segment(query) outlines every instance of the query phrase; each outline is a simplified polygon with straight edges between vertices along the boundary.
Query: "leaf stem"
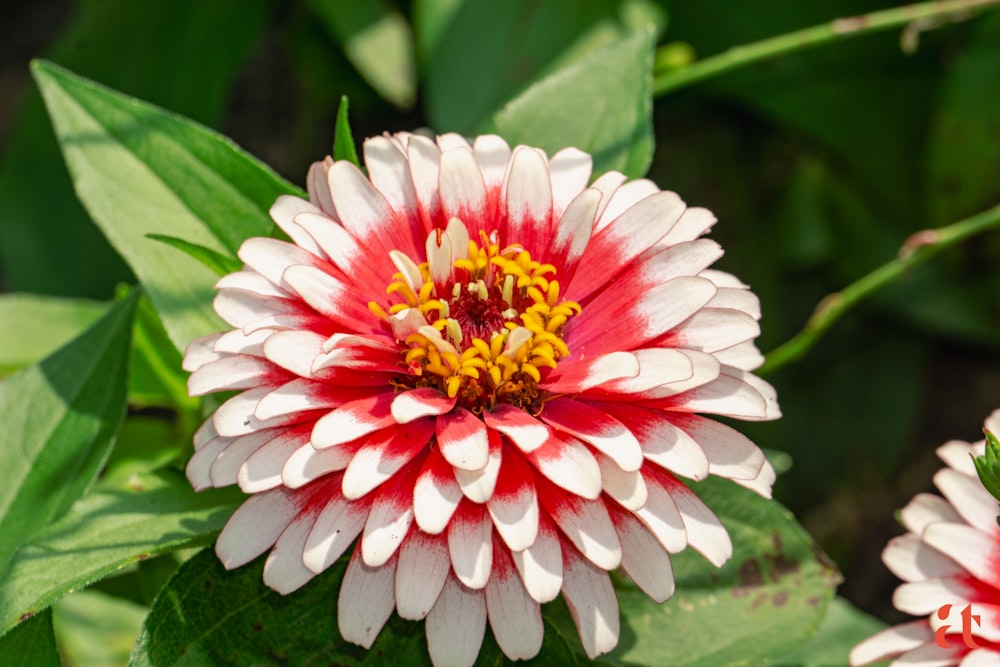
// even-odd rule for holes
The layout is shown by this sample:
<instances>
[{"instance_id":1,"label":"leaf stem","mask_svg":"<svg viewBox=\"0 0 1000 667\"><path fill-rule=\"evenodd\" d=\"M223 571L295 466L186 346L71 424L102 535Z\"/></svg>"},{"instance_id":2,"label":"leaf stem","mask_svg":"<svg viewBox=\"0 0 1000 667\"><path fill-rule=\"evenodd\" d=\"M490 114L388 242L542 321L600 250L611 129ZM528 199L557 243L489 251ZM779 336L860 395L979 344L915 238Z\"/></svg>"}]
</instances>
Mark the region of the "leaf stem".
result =
<instances>
[{"instance_id":1,"label":"leaf stem","mask_svg":"<svg viewBox=\"0 0 1000 667\"><path fill-rule=\"evenodd\" d=\"M870 295L908 271L945 250L971 237L988 230L1000 227L1000 204L987 210L965 219L937 229L917 232L904 243L897 258L881 266L840 291L829 295L820 302L802 330L792 338L767 354L765 364L757 371L764 376L802 357L833 324L852 308Z\"/></svg>"},{"instance_id":2,"label":"leaf stem","mask_svg":"<svg viewBox=\"0 0 1000 667\"><path fill-rule=\"evenodd\" d=\"M654 74L653 95L658 97L715 76L777 56L849 37L905 26L902 42L905 50L908 44L915 49L915 40L919 32L950 22L957 22L971 18L982 8L1000 5L1000 0L937 0L908 5L831 21L826 23L740 46L735 46L720 54L706 58L681 69Z\"/></svg>"}]
</instances>

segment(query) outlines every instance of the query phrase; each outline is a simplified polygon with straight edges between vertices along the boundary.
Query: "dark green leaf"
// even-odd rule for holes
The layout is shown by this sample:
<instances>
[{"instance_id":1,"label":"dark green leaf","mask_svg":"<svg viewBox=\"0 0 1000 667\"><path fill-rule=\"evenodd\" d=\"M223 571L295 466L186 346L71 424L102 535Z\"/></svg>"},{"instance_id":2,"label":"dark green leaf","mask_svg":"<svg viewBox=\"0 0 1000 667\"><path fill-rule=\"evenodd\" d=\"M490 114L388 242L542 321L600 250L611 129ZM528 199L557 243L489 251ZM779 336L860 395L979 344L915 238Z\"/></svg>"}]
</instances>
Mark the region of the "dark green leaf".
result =
<instances>
[{"instance_id":1,"label":"dark green leaf","mask_svg":"<svg viewBox=\"0 0 1000 667\"><path fill-rule=\"evenodd\" d=\"M711 478L695 485L698 494L721 519L733 540L734 556L719 570L689 549L673 557L677 593L663 605L656 604L626 579L617 587L623 628L618 647L600 659L614 665L635 665L723 667L762 664L788 653L808 640L820 625L840 575L788 512L774 501L766 500L726 480ZM576 636L571 623L556 604L548 617L559 625L565 636Z\"/></svg>"},{"instance_id":2,"label":"dark green leaf","mask_svg":"<svg viewBox=\"0 0 1000 667\"><path fill-rule=\"evenodd\" d=\"M627 38L591 53L536 83L494 115L491 128L512 143L521 143L540 147L551 153L569 145L593 154L595 174L616 169L633 178L644 175L651 161L653 148L651 109L652 30L641 30Z\"/></svg>"},{"instance_id":3,"label":"dark green leaf","mask_svg":"<svg viewBox=\"0 0 1000 667\"><path fill-rule=\"evenodd\" d=\"M242 268L242 262L235 258L200 245L188 242L182 239L162 234L147 234L147 238L161 242L177 249L195 259L218 275L223 276L238 271Z\"/></svg>"},{"instance_id":4,"label":"dark green leaf","mask_svg":"<svg viewBox=\"0 0 1000 667\"><path fill-rule=\"evenodd\" d=\"M50 610L45 610L26 621L13 631L0 638L0 655L4 655L4 663L13 667L59 667L61 663L53 630L52 616Z\"/></svg>"},{"instance_id":5,"label":"dark green leaf","mask_svg":"<svg viewBox=\"0 0 1000 667\"><path fill-rule=\"evenodd\" d=\"M7 632L26 616L43 610L69 591L78 589L134 563L178 548L206 543L219 531L235 507L235 493L218 490L195 494L180 475L169 471L153 475L136 474L100 482L66 514L18 550L6 575L0 579L0 634Z\"/></svg>"},{"instance_id":6,"label":"dark green leaf","mask_svg":"<svg viewBox=\"0 0 1000 667\"><path fill-rule=\"evenodd\" d=\"M232 104L231 86L257 43L274 3L269 0L219 0L182 6L172 0L80 0L33 21L33 12L6 12L3 20L7 33L31 39L34 45L22 53L37 53L37 46L57 37L46 53L53 61L127 93L163 105L206 124L217 125ZM24 100L17 122L5 126L6 152L0 163L0 257L6 289L108 299L118 282L134 282L127 268L88 217L75 196L40 96L19 78L20 60L8 72L14 76L4 96L4 108L9 113L17 98Z\"/></svg>"},{"instance_id":7,"label":"dark green leaf","mask_svg":"<svg viewBox=\"0 0 1000 667\"><path fill-rule=\"evenodd\" d=\"M195 123L103 87L49 63L35 61L33 67L80 198L98 225L136 273L160 314L175 346L181 350L193 339L220 329L221 324L210 307L214 274L190 258L179 256L174 249L146 238L149 234L166 233L217 252L234 254L246 237L270 234L274 227L266 212L278 195L299 192L228 140Z\"/></svg>"},{"instance_id":8,"label":"dark green leaf","mask_svg":"<svg viewBox=\"0 0 1000 667\"><path fill-rule=\"evenodd\" d=\"M939 101L930 129L926 157L927 187L923 189L929 213L928 228L944 225L994 205L1000 198L1000 143L1000 96L987 92L1000 89L1000 51L996 48L1000 38L1000 14L994 12L976 25L971 39L952 61L939 95Z\"/></svg>"},{"instance_id":9,"label":"dark green leaf","mask_svg":"<svg viewBox=\"0 0 1000 667\"><path fill-rule=\"evenodd\" d=\"M56 638L68 665L83 667L110 667L126 664L140 627L148 612L147 608L132 602L93 591L79 591L62 598L52 609Z\"/></svg>"},{"instance_id":10,"label":"dark green leaf","mask_svg":"<svg viewBox=\"0 0 1000 667\"><path fill-rule=\"evenodd\" d=\"M341 97L341 101L338 109L333 150L333 158L336 160L348 160L357 166L361 166L357 153L354 140L350 126L348 114L349 108L349 103L346 95Z\"/></svg>"},{"instance_id":11,"label":"dark green leaf","mask_svg":"<svg viewBox=\"0 0 1000 667\"><path fill-rule=\"evenodd\" d=\"M150 300L144 297L139 300L133 334L133 342L130 360L129 395L130 405L137 407L164 407L179 411L181 421L195 418L200 404L199 400L188 395L186 382L188 374L182 368L182 356L170 339Z\"/></svg>"},{"instance_id":12,"label":"dark green leaf","mask_svg":"<svg viewBox=\"0 0 1000 667\"><path fill-rule=\"evenodd\" d=\"M309 4L336 39L340 42L347 57L368 83L383 97L396 106L404 109L413 106L416 91L416 81L412 32L405 18L385 0L369 0L365 2L312 0Z\"/></svg>"},{"instance_id":13,"label":"dark green leaf","mask_svg":"<svg viewBox=\"0 0 1000 667\"><path fill-rule=\"evenodd\" d=\"M26 294L0 294L0 374L20 369L39 361L81 333L107 311L107 304L93 301Z\"/></svg>"},{"instance_id":14,"label":"dark green leaf","mask_svg":"<svg viewBox=\"0 0 1000 667\"><path fill-rule=\"evenodd\" d=\"M5 440L9 455L0 470L0 570L4 569L18 548L47 524L62 515L89 487L109 454L115 433L125 414L127 361L132 321L137 294L116 305L97 323L81 336L38 364L16 374L0 384L0 423L4 424Z\"/></svg>"}]
</instances>

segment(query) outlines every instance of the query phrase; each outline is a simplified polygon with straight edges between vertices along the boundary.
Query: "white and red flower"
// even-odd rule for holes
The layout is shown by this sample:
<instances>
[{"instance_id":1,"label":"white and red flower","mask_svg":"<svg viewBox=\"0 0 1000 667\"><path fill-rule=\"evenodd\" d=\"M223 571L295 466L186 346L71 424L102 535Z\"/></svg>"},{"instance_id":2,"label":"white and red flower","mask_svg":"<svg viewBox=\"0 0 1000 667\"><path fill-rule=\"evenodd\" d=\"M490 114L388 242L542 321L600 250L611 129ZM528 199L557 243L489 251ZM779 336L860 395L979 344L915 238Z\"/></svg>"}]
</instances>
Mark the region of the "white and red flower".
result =
<instances>
[{"instance_id":1,"label":"white and red flower","mask_svg":"<svg viewBox=\"0 0 1000 667\"><path fill-rule=\"evenodd\" d=\"M936 451L947 466L935 475L934 482L945 498L930 494L918 494L901 512L902 522L909 532L890 541L883 553L883 561L893 573L905 582L897 588L892 602L901 611L925 618L888 628L856 646L849 656L853 667L892 658L894 665L929 667L995 667L1000 664L1000 527L997 522L1000 505L985 488L978 477L972 457L984 455L985 440L975 444L951 440ZM985 429L1000 434L1000 413L998 409L986 420Z\"/></svg>"},{"instance_id":2,"label":"white and red flower","mask_svg":"<svg viewBox=\"0 0 1000 667\"><path fill-rule=\"evenodd\" d=\"M531 147L511 148L499 137L397 135L372 138L363 144L367 175L347 161L315 163L308 174L309 201L283 196L270 213L292 242L263 238L248 239L238 253L246 268L219 281L215 309L235 329L193 342L184 356L192 395L237 390L199 430L187 475L196 489L235 484L252 495L228 522L215 547L226 568L235 568L270 550L263 579L283 594L297 589L355 545L343 580L337 612L343 637L369 648L394 609L405 619L425 619L430 656L437 665L472 664L488 623L502 651L512 659L533 657L543 641L540 605L563 593L589 656L614 648L619 634L618 608L608 571L620 567L652 598L664 602L675 590L669 555L690 545L718 566L731 555L731 542L718 519L680 479L721 475L768 497L775 474L757 447L740 433L698 413L759 421L779 416L773 389L750 372L763 361L755 346L760 312L757 297L731 275L708 267L723 254L717 243L701 238L716 220L707 209L688 208L676 194L612 171L591 182L591 157L572 148L551 156Z\"/></svg>"}]
</instances>

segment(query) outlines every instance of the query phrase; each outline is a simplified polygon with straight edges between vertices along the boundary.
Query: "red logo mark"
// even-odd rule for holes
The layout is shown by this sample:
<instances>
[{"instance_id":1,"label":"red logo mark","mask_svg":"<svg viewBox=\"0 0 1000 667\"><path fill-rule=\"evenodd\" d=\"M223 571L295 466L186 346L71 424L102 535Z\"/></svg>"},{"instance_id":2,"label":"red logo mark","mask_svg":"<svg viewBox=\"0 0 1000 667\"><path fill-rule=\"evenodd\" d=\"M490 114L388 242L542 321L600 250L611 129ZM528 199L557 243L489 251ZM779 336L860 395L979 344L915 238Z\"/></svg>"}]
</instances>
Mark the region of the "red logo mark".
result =
<instances>
[{"instance_id":1,"label":"red logo mark","mask_svg":"<svg viewBox=\"0 0 1000 667\"><path fill-rule=\"evenodd\" d=\"M962 639L966 647L970 649L980 648L980 645L976 643L972 635L972 626L974 622L977 627L981 627L980 619L980 615L972 615L971 603L963 609L960 614L962 621ZM935 643L940 647L946 649L952 648L947 639L947 635L952 625L943 625L935 631ZM941 621L945 620L949 617L953 605L949 604L944 604L937 611L937 616Z\"/></svg>"}]
</instances>

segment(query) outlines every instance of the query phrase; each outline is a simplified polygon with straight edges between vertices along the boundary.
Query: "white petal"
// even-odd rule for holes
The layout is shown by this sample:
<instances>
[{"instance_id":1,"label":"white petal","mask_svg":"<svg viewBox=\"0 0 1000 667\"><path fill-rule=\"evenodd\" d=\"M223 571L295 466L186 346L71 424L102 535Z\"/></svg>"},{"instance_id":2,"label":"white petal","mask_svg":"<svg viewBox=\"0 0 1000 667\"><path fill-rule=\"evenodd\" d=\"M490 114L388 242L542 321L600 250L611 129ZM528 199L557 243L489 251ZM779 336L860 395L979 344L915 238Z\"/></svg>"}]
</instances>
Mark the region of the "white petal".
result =
<instances>
[{"instance_id":1,"label":"white petal","mask_svg":"<svg viewBox=\"0 0 1000 667\"><path fill-rule=\"evenodd\" d=\"M215 348L215 344L222 334L218 333L191 341L186 348L182 364L183 370L190 372L196 371L201 366L221 358Z\"/></svg>"},{"instance_id":2,"label":"white petal","mask_svg":"<svg viewBox=\"0 0 1000 667\"><path fill-rule=\"evenodd\" d=\"M512 556L526 589L531 597L540 603L548 602L556 598L560 592L563 580L563 562L562 551L555 527L548 518L543 516L539 519L537 536L532 545L521 551L513 551Z\"/></svg>"},{"instance_id":3,"label":"white petal","mask_svg":"<svg viewBox=\"0 0 1000 667\"><path fill-rule=\"evenodd\" d=\"M669 553L677 553L684 549L687 544L687 535L684 522L671 495L659 483L647 484L647 501L644 507L635 511L635 515L651 532Z\"/></svg>"},{"instance_id":4,"label":"white petal","mask_svg":"<svg viewBox=\"0 0 1000 667\"><path fill-rule=\"evenodd\" d=\"M931 523L941 521L957 523L964 521L949 503L939 496L925 493L921 493L914 497L907 506L901 510L900 515L904 526L910 531L918 535L922 534L927 525Z\"/></svg>"},{"instance_id":5,"label":"white petal","mask_svg":"<svg viewBox=\"0 0 1000 667\"><path fill-rule=\"evenodd\" d=\"M279 331L270 336L263 344L264 353L268 360L287 370L301 377L308 378L312 376L312 367L314 359L322 353L322 348L325 337L310 331Z\"/></svg>"},{"instance_id":6,"label":"white petal","mask_svg":"<svg viewBox=\"0 0 1000 667\"><path fill-rule=\"evenodd\" d=\"M473 149L476 160L482 172L484 182L487 188L497 188L501 185L508 166L511 154L511 150L508 144L500 137L496 135L480 135L474 140Z\"/></svg>"},{"instance_id":7,"label":"white petal","mask_svg":"<svg viewBox=\"0 0 1000 667\"><path fill-rule=\"evenodd\" d=\"M374 567L383 565L394 555L413 521L413 511L412 506L403 502L400 488L391 489L383 487L374 500L361 539L361 553L366 565Z\"/></svg>"},{"instance_id":8,"label":"white petal","mask_svg":"<svg viewBox=\"0 0 1000 667\"><path fill-rule=\"evenodd\" d=\"M434 665L453 667L472 667L478 655L485 631L487 614L484 594L480 591L474 591L465 587L449 576L434 607L427 617L425 627L430 656Z\"/></svg>"},{"instance_id":9,"label":"white petal","mask_svg":"<svg viewBox=\"0 0 1000 667\"><path fill-rule=\"evenodd\" d=\"M636 584L651 598L658 603L662 603L673 595L675 588L671 561L668 554L656 539L637 519L626 513L621 512L615 514L615 522L622 548L622 568Z\"/></svg>"},{"instance_id":10,"label":"white petal","mask_svg":"<svg viewBox=\"0 0 1000 667\"><path fill-rule=\"evenodd\" d=\"M716 567L720 567L732 556L732 543L726 530L717 517L690 489L678 481L673 487L668 490L684 521L688 544L703 555Z\"/></svg>"},{"instance_id":11,"label":"white petal","mask_svg":"<svg viewBox=\"0 0 1000 667\"><path fill-rule=\"evenodd\" d=\"M567 550L563 557L565 565L563 587L563 594L579 633L582 645L589 658L594 659L599 655L608 652L616 646L620 630L619 610L616 596L607 572L575 554L572 550Z\"/></svg>"},{"instance_id":12,"label":"white petal","mask_svg":"<svg viewBox=\"0 0 1000 667\"><path fill-rule=\"evenodd\" d=\"M196 450L186 465L186 476L196 492L215 486L211 477L210 471L213 464L228 446L233 442L233 438L218 436Z\"/></svg>"},{"instance_id":13,"label":"white petal","mask_svg":"<svg viewBox=\"0 0 1000 667\"><path fill-rule=\"evenodd\" d=\"M312 380L304 378L298 378L279 386L259 399L253 413L254 419L264 422L281 417L286 417L309 411L335 407L343 401L324 390L324 386Z\"/></svg>"},{"instance_id":14,"label":"white petal","mask_svg":"<svg viewBox=\"0 0 1000 667\"><path fill-rule=\"evenodd\" d=\"M899 578L908 582L960 574L963 570L957 563L922 541L917 535L908 534L891 539L883 551L882 558L887 567Z\"/></svg>"},{"instance_id":15,"label":"white petal","mask_svg":"<svg viewBox=\"0 0 1000 667\"><path fill-rule=\"evenodd\" d=\"M265 359L244 355L235 355L223 357L205 364L191 374L188 379L188 393L192 396L200 396L220 391L228 391L249 389L264 384L272 384L275 379L280 380L287 376L277 371L273 365Z\"/></svg>"},{"instance_id":16,"label":"white petal","mask_svg":"<svg viewBox=\"0 0 1000 667\"><path fill-rule=\"evenodd\" d=\"M387 392L369 396L346 403L323 416L317 421L312 434L312 444L319 449L343 444L379 431L394 424L395 420L390 412L390 406L394 400L393 394Z\"/></svg>"},{"instance_id":17,"label":"white petal","mask_svg":"<svg viewBox=\"0 0 1000 667\"><path fill-rule=\"evenodd\" d=\"M299 488L312 481L319 478L328 473L343 470L347 467L354 455L354 449L346 447L336 447L317 451L312 444L305 444L295 451L287 460L281 472L281 477L283 485L289 488Z\"/></svg>"},{"instance_id":18,"label":"white petal","mask_svg":"<svg viewBox=\"0 0 1000 667\"><path fill-rule=\"evenodd\" d=\"M303 548L315 521L315 515L302 514L289 524L276 542L264 565L263 580L266 585L280 593L286 595L300 588L314 577L315 573L305 567L303 563Z\"/></svg>"},{"instance_id":19,"label":"white petal","mask_svg":"<svg viewBox=\"0 0 1000 667\"><path fill-rule=\"evenodd\" d=\"M553 155L549 162L549 169L551 176L551 187L554 213L558 214L566 209L570 202L586 188L591 175L592 167L592 159L590 155L575 148L565 148Z\"/></svg>"},{"instance_id":20,"label":"white petal","mask_svg":"<svg viewBox=\"0 0 1000 667\"><path fill-rule=\"evenodd\" d=\"M499 646L506 656L512 660L527 659L535 656L540 649L543 639L544 627L538 603L528 594L507 553L499 553L494 557L501 561L498 568L496 564L485 591L490 626Z\"/></svg>"},{"instance_id":21,"label":"white petal","mask_svg":"<svg viewBox=\"0 0 1000 667\"><path fill-rule=\"evenodd\" d=\"M483 421L464 408L458 407L447 414L441 415L437 420L437 442L442 455L452 466L469 471L479 471L486 467L489 461L490 448L487 429ZM393 404L393 409L401 396L407 395L402 393Z\"/></svg>"},{"instance_id":22,"label":"white petal","mask_svg":"<svg viewBox=\"0 0 1000 667\"><path fill-rule=\"evenodd\" d=\"M501 464L501 447L499 434L492 432L487 464L481 469L472 471L457 467L454 471L455 477L464 495L475 503L485 503L492 498L496 485Z\"/></svg>"},{"instance_id":23,"label":"white petal","mask_svg":"<svg viewBox=\"0 0 1000 667\"><path fill-rule=\"evenodd\" d=\"M473 589L482 589L489 578L492 564L492 526L488 515L484 511L467 503L462 506L449 523L448 534L448 543L452 566L455 576L466 586Z\"/></svg>"},{"instance_id":24,"label":"white petal","mask_svg":"<svg viewBox=\"0 0 1000 667\"><path fill-rule=\"evenodd\" d=\"M441 536L432 536L417 530L411 532L400 548L396 573L395 590L397 611L402 618L413 620L420 620L426 617L434 605L444 585L451 567L447 545Z\"/></svg>"},{"instance_id":25,"label":"white petal","mask_svg":"<svg viewBox=\"0 0 1000 667\"><path fill-rule=\"evenodd\" d=\"M953 469L942 469L935 474L934 479L935 484L955 509L968 523L984 532L991 533L997 529L997 517L1000 512L1000 503L982 485L978 477L969 477Z\"/></svg>"},{"instance_id":26,"label":"white petal","mask_svg":"<svg viewBox=\"0 0 1000 667\"><path fill-rule=\"evenodd\" d=\"M364 161L370 181L385 198L393 209L407 212L416 210L416 197L405 154L387 137L377 136L365 140L363 145Z\"/></svg>"},{"instance_id":27,"label":"white petal","mask_svg":"<svg viewBox=\"0 0 1000 667\"><path fill-rule=\"evenodd\" d=\"M951 578L931 579L901 584L896 590L893 596L893 604L898 610L914 615L928 615L936 611L944 604L952 604L966 600L969 593L968 589L956 580Z\"/></svg>"},{"instance_id":28,"label":"white petal","mask_svg":"<svg viewBox=\"0 0 1000 667\"><path fill-rule=\"evenodd\" d=\"M460 488L455 480L450 467L439 455L436 462L434 456L437 453L432 451L418 477L413 492L413 508L416 521L421 530L433 534L440 534L447 526L463 496Z\"/></svg>"},{"instance_id":29,"label":"white petal","mask_svg":"<svg viewBox=\"0 0 1000 667\"><path fill-rule=\"evenodd\" d=\"M936 523L928 526L922 535L924 542L953 559L978 579L996 588L1000 588L1000 573L997 569L997 554L1000 553L995 536L997 531L995 525L991 534L984 533L970 526L959 524Z\"/></svg>"},{"instance_id":30,"label":"white petal","mask_svg":"<svg viewBox=\"0 0 1000 667\"><path fill-rule=\"evenodd\" d=\"M286 462L295 451L309 442L309 429L300 427L284 431L251 454L238 470L237 479L241 489L246 493L258 493L282 485L282 471Z\"/></svg>"},{"instance_id":31,"label":"white petal","mask_svg":"<svg viewBox=\"0 0 1000 667\"><path fill-rule=\"evenodd\" d=\"M599 500L586 500L560 494L554 498L544 491L540 495L540 503L560 528L562 532L585 557L599 567L609 571L619 566L621 559L621 547L609 515L603 502Z\"/></svg>"},{"instance_id":32,"label":"white petal","mask_svg":"<svg viewBox=\"0 0 1000 667\"><path fill-rule=\"evenodd\" d=\"M435 416L442 415L450 411L455 405L455 399L450 399L436 389L426 387L410 390L396 395L392 401L391 412L396 422L402 424L408 423L425 416Z\"/></svg>"},{"instance_id":33,"label":"white petal","mask_svg":"<svg viewBox=\"0 0 1000 667\"><path fill-rule=\"evenodd\" d=\"M212 463L210 472L213 485L218 487L238 483L238 470L251 455L272 439L281 433L283 429L267 429L234 439L228 447Z\"/></svg>"},{"instance_id":34,"label":"white petal","mask_svg":"<svg viewBox=\"0 0 1000 667\"><path fill-rule=\"evenodd\" d=\"M580 497L591 499L597 498L601 492L600 470L595 458L585 446L574 438L554 432L552 437L540 448L526 455L528 459L541 474L558 486Z\"/></svg>"},{"instance_id":35,"label":"white petal","mask_svg":"<svg viewBox=\"0 0 1000 667\"><path fill-rule=\"evenodd\" d=\"M394 585L396 565L396 559L392 559L383 566L371 567L365 565L359 554L360 550L356 548L344 575L337 604L339 629L343 638L367 649L371 647L382 628L391 615L394 607Z\"/></svg>"},{"instance_id":36,"label":"white petal","mask_svg":"<svg viewBox=\"0 0 1000 667\"><path fill-rule=\"evenodd\" d=\"M850 664L856 667L891 658L933 640L933 632L925 619L887 628L854 647L850 654Z\"/></svg>"},{"instance_id":37,"label":"white petal","mask_svg":"<svg viewBox=\"0 0 1000 667\"><path fill-rule=\"evenodd\" d=\"M609 458L601 455L597 459L601 469L602 487L605 493L627 509L635 511L645 505L648 495L647 487L640 471L625 471Z\"/></svg>"},{"instance_id":38,"label":"white petal","mask_svg":"<svg viewBox=\"0 0 1000 667\"><path fill-rule=\"evenodd\" d=\"M547 403L541 415L543 421L588 443L600 452L612 459L623 471L637 471L643 463L642 446L631 431L622 423L606 412L590 405L586 402L567 398L556 398Z\"/></svg>"},{"instance_id":39,"label":"white petal","mask_svg":"<svg viewBox=\"0 0 1000 667\"><path fill-rule=\"evenodd\" d=\"M550 429L543 423L539 421L526 412L510 404L500 403L493 410L483 410L483 418L487 426L505 435L525 453L531 452L539 448L551 435Z\"/></svg>"},{"instance_id":40,"label":"white petal","mask_svg":"<svg viewBox=\"0 0 1000 667\"><path fill-rule=\"evenodd\" d=\"M351 545L364 527L371 503L367 501L349 501L340 496L334 495L329 500L317 518L303 548L302 560L304 565L315 573L320 573L332 565Z\"/></svg>"},{"instance_id":41,"label":"white petal","mask_svg":"<svg viewBox=\"0 0 1000 667\"><path fill-rule=\"evenodd\" d=\"M298 508L294 502L291 494L283 489L277 489L273 491L254 495L242 504L230 518L216 541L215 550L220 560L227 569L233 569L249 562L272 547L281 534L298 513Z\"/></svg>"}]
</instances>

